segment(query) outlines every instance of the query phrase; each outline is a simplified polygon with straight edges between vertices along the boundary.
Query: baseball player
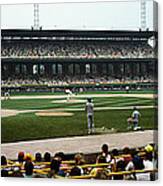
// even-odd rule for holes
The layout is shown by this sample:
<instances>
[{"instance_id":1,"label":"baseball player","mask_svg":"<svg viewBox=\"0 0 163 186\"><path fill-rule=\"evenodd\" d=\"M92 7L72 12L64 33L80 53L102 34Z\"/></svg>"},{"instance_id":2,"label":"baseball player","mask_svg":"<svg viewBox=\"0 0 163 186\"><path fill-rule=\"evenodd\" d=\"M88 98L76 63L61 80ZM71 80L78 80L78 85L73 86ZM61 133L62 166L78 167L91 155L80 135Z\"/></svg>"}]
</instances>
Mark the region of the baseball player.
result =
<instances>
[{"instance_id":1,"label":"baseball player","mask_svg":"<svg viewBox=\"0 0 163 186\"><path fill-rule=\"evenodd\" d=\"M67 102L71 99L73 94L71 90L70 89L66 89L65 92L67 95Z\"/></svg>"},{"instance_id":2,"label":"baseball player","mask_svg":"<svg viewBox=\"0 0 163 186\"><path fill-rule=\"evenodd\" d=\"M4 100L9 100L10 98L10 94L8 90L6 92L5 90L4 96Z\"/></svg>"},{"instance_id":3,"label":"baseball player","mask_svg":"<svg viewBox=\"0 0 163 186\"><path fill-rule=\"evenodd\" d=\"M90 134L94 132L94 103L93 105L92 100L93 99L89 98L88 97L85 109L87 113L87 118L88 130L88 134Z\"/></svg>"},{"instance_id":4,"label":"baseball player","mask_svg":"<svg viewBox=\"0 0 163 186\"><path fill-rule=\"evenodd\" d=\"M135 106L134 108L134 112L133 110L132 116L134 128L132 129L136 130L140 128L138 125L139 123L139 119L141 116L141 115L137 108Z\"/></svg>"},{"instance_id":5,"label":"baseball player","mask_svg":"<svg viewBox=\"0 0 163 186\"><path fill-rule=\"evenodd\" d=\"M128 86L125 87L126 93L129 93L130 87Z\"/></svg>"}]
</instances>

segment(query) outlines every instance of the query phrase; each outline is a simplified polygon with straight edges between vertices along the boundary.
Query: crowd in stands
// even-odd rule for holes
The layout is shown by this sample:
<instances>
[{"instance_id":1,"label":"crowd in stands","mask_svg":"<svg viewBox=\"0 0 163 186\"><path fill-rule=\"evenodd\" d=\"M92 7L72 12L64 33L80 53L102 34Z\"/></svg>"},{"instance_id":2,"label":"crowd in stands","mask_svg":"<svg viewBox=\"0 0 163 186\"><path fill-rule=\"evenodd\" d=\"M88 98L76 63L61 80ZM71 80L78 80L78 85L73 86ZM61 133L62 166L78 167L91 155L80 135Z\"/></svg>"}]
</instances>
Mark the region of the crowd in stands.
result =
<instances>
[{"instance_id":1,"label":"crowd in stands","mask_svg":"<svg viewBox=\"0 0 163 186\"><path fill-rule=\"evenodd\" d=\"M81 59L86 58L84 59L106 58L154 58L155 54L154 49L144 42L140 43L113 43L98 41L94 42L72 41L65 41L67 42L59 41L55 41L41 42L37 41L29 42L15 42L11 41L13 42L2 42L1 53L2 59L5 58L11 57L12 58L51 58L74 59Z\"/></svg>"},{"instance_id":2,"label":"crowd in stands","mask_svg":"<svg viewBox=\"0 0 163 186\"><path fill-rule=\"evenodd\" d=\"M137 148L133 148L125 147L120 150L116 148L110 151L108 144L103 144L101 148L101 152L94 154L88 154L78 153L71 155L72 159L67 155L62 152L58 152L53 156L51 152L46 152L43 154L37 152L33 155L29 153L22 152L18 152L17 159L15 160L8 159L5 155L1 155L1 177L13 177L36 178L59 178L94 179L117 180L134 180L153 181L157 179L158 159L158 155L157 146L154 144L149 144L144 147Z\"/></svg>"},{"instance_id":3,"label":"crowd in stands","mask_svg":"<svg viewBox=\"0 0 163 186\"><path fill-rule=\"evenodd\" d=\"M63 76L45 77L33 77L35 76L29 77L24 77L20 76L10 77L6 79L4 79L2 78L1 82L1 86L4 87L18 87L24 85L31 85L38 86L36 85L54 86L58 86L77 85L87 85L87 84L91 85L110 84L119 83L117 84L133 83L144 82L142 83L150 82L154 82L154 79L151 77L144 76L140 77L135 77L134 79L128 78L123 78L121 79L115 78L108 76L104 76L100 77L96 76L89 76L91 77L86 76L82 75L84 76L76 76L72 77L68 76Z\"/></svg>"}]
</instances>

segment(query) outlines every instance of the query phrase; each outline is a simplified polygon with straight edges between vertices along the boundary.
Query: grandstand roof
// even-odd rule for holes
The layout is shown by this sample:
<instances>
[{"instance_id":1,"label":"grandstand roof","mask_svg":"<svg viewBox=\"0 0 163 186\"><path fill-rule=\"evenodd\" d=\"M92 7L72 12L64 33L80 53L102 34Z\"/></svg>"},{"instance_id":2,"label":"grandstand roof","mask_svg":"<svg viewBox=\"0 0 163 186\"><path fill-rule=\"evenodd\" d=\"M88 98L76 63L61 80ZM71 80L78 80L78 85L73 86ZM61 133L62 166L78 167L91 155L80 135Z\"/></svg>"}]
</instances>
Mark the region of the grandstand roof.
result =
<instances>
[{"instance_id":1,"label":"grandstand roof","mask_svg":"<svg viewBox=\"0 0 163 186\"><path fill-rule=\"evenodd\" d=\"M138 38L142 38L147 39L153 36L157 37L157 32L151 31L120 31L102 30L40 30L36 30L18 29L2 29L1 32L2 37L87 37L91 38L96 37L96 38L107 37L115 37L113 38L120 37Z\"/></svg>"}]
</instances>

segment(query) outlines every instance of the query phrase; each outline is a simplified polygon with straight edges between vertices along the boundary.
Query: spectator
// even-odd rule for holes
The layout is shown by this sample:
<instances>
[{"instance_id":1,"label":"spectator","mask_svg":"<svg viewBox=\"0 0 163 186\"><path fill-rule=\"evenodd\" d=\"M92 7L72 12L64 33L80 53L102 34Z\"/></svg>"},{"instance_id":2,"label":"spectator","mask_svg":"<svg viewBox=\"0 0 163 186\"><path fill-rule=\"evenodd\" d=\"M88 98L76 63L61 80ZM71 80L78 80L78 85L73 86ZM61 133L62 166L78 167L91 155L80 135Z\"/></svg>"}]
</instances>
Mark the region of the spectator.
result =
<instances>
[{"instance_id":1,"label":"spectator","mask_svg":"<svg viewBox=\"0 0 163 186\"><path fill-rule=\"evenodd\" d=\"M39 152L35 154L35 162L41 162L42 161L42 157L41 152L40 154Z\"/></svg>"},{"instance_id":2,"label":"spectator","mask_svg":"<svg viewBox=\"0 0 163 186\"><path fill-rule=\"evenodd\" d=\"M28 178L32 178L33 176L33 172L34 166L32 162L28 161L27 161L24 166L25 172L25 173L24 177Z\"/></svg>"},{"instance_id":3,"label":"spectator","mask_svg":"<svg viewBox=\"0 0 163 186\"><path fill-rule=\"evenodd\" d=\"M76 166L77 165L83 165L85 162L83 154L79 153L77 153L74 158Z\"/></svg>"},{"instance_id":4,"label":"spectator","mask_svg":"<svg viewBox=\"0 0 163 186\"><path fill-rule=\"evenodd\" d=\"M18 161L19 163L23 163L25 159L25 155L24 152L19 152L18 155Z\"/></svg>"},{"instance_id":5,"label":"spectator","mask_svg":"<svg viewBox=\"0 0 163 186\"><path fill-rule=\"evenodd\" d=\"M51 176L54 176L54 178L56 174L57 175L59 171L60 167L61 161L57 160L58 159L53 159L51 162L50 166L51 170Z\"/></svg>"},{"instance_id":6,"label":"spectator","mask_svg":"<svg viewBox=\"0 0 163 186\"><path fill-rule=\"evenodd\" d=\"M104 156L106 160L107 163L111 162L112 159L110 153L109 152L109 148L107 144L103 144L101 148L102 152L102 156Z\"/></svg>"},{"instance_id":7,"label":"spectator","mask_svg":"<svg viewBox=\"0 0 163 186\"><path fill-rule=\"evenodd\" d=\"M49 152L46 152L44 155L44 161L47 162L51 162L51 156Z\"/></svg>"},{"instance_id":8,"label":"spectator","mask_svg":"<svg viewBox=\"0 0 163 186\"><path fill-rule=\"evenodd\" d=\"M154 168L153 162L152 162L151 158L151 154L150 153L146 153L145 158L143 161L144 169L145 170L153 170ZM152 173L140 173L142 174L137 174L136 177L138 181L149 181L153 180L154 176L154 174Z\"/></svg>"},{"instance_id":9,"label":"spectator","mask_svg":"<svg viewBox=\"0 0 163 186\"><path fill-rule=\"evenodd\" d=\"M7 165L7 159L4 155L2 156L1 157L1 165L4 165L2 166Z\"/></svg>"},{"instance_id":10,"label":"spectator","mask_svg":"<svg viewBox=\"0 0 163 186\"><path fill-rule=\"evenodd\" d=\"M123 150L123 157L125 165L126 166L132 159L131 153L131 149L128 147L124 147Z\"/></svg>"}]
</instances>

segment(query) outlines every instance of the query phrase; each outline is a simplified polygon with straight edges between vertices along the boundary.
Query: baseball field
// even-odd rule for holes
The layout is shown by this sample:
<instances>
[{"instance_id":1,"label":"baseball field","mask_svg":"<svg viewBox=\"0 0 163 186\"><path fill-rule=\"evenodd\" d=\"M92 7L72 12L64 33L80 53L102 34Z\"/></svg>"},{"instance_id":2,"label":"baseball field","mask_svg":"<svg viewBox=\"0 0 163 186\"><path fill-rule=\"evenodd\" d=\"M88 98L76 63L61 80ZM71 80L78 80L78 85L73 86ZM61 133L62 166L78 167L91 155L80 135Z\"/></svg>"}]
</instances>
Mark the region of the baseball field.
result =
<instances>
[{"instance_id":1,"label":"baseball field","mask_svg":"<svg viewBox=\"0 0 163 186\"><path fill-rule=\"evenodd\" d=\"M140 125L143 130L152 129L157 129L155 108L156 102L152 92L140 92L132 92L128 94L124 92L96 92L92 93L90 92L73 95L71 99L67 101L67 97L64 93L54 94L36 93L30 94L12 95L10 99L5 101L3 97L1 104L2 110L1 139L2 143L31 140L75 136L82 136L87 135L87 120L85 110L85 104L88 97L93 99L95 113L94 111L95 128L101 129L105 132L128 132L127 118L131 115L134 105L138 108L141 114ZM97 130L95 134L102 132Z\"/></svg>"}]
</instances>

